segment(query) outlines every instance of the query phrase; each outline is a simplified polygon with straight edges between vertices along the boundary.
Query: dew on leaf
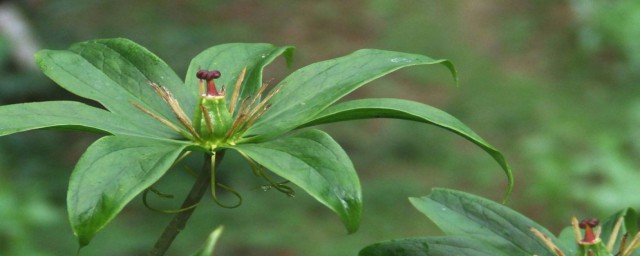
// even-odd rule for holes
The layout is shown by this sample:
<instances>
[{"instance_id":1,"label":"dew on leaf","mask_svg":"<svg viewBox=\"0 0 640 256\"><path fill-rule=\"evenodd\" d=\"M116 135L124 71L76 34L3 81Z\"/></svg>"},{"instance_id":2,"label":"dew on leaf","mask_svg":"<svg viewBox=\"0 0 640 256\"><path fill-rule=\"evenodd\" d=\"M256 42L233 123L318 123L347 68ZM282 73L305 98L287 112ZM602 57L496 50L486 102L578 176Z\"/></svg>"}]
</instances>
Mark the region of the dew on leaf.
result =
<instances>
[{"instance_id":1,"label":"dew on leaf","mask_svg":"<svg viewBox=\"0 0 640 256\"><path fill-rule=\"evenodd\" d=\"M412 60L408 58L401 57L398 57L390 59L391 62L396 63L407 63L412 62Z\"/></svg>"}]
</instances>

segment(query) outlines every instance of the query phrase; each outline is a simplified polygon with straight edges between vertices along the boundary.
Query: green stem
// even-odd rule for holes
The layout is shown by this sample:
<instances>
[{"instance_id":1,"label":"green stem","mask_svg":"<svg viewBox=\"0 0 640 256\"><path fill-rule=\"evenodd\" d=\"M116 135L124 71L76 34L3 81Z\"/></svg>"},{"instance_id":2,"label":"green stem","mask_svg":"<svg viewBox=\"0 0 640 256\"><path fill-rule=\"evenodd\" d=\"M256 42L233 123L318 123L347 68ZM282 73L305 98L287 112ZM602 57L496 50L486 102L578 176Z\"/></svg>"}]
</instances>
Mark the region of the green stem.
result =
<instances>
[{"instance_id":1,"label":"green stem","mask_svg":"<svg viewBox=\"0 0 640 256\"><path fill-rule=\"evenodd\" d=\"M186 224L196 207L190 209L176 214L170 223L165 228L162 234L156 242L153 248L148 255L151 256L159 256L164 255L178 234L185 228ZM199 203L202 198L209 187L209 184L211 176L211 168L212 160L209 155L205 155L204 159L204 164L198 177L184 201L181 208L185 208ZM221 151L216 154L215 160L215 164L218 165L224 156L224 151Z\"/></svg>"}]
</instances>

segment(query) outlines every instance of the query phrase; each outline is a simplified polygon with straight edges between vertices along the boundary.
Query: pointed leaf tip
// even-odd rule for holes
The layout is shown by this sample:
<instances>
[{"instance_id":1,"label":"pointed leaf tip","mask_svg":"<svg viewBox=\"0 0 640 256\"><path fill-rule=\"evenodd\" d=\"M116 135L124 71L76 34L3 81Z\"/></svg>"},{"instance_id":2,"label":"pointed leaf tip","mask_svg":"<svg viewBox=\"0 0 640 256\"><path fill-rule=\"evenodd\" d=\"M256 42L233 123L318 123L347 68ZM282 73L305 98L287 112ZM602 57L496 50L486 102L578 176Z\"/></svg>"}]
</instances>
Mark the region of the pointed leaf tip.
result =
<instances>
[{"instance_id":1,"label":"pointed leaf tip","mask_svg":"<svg viewBox=\"0 0 640 256\"><path fill-rule=\"evenodd\" d=\"M455 117L437 108L418 102L400 99L380 98L369 98L364 99L348 101L331 106L318 114L306 123L301 124L298 128L308 127L316 125L337 122L373 118L390 118L414 121L430 124L446 129L459 135L480 147L492 157L500 166L507 177L508 186L503 198L503 204L508 199L513 189L513 175L510 167L501 152L496 149L467 126Z\"/></svg>"},{"instance_id":2,"label":"pointed leaf tip","mask_svg":"<svg viewBox=\"0 0 640 256\"><path fill-rule=\"evenodd\" d=\"M224 226L220 226L214 230L208 237L205 243L201 249L199 251L192 255L193 256L210 256L214 255L213 253L218 240L222 233L224 229Z\"/></svg>"},{"instance_id":3,"label":"pointed leaf tip","mask_svg":"<svg viewBox=\"0 0 640 256\"><path fill-rule=\"evenodd\" d=\"M364 49L345 56L312 64L297 70L280 82L276 87L282 89L271 100L272 107L250 129L246 135L256 135L264 137L276 136L292 129L304 123L343 97L360 87L378 78L402 68L421 65L443 64L457 77L455 69L449 60L438 60L422 55L372 49Z\"/></svg>"}]
</instances>

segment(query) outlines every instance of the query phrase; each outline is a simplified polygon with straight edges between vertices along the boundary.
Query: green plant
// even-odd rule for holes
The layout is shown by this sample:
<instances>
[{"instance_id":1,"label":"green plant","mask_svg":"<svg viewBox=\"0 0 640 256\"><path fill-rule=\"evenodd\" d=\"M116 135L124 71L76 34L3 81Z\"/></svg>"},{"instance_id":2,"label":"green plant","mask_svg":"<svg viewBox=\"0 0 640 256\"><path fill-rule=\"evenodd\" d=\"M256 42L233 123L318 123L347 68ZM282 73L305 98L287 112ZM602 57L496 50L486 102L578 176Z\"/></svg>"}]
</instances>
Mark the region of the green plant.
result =
<instances>
[{"instance_id":1,"label":"green plant","mask_svg":"<svg viewBox=\"0 0 640 256\"><path fill-rule=\"evenodd\" d=\"M64 128L102 133L108 135L93 143L81 157L71 175L67 195L67 208L71 225L81 247L86 246L97 232L111 221L137 194L151 192L160 193L152 187L171 167L191 152L201 152L205 157L203 167L181 209L168 212L177 213L152 250L152 255L162 255L183 227L209 186L215 203L223 207L235 207L241 203L240 193L216 180L216 167L228 149L237 151L248 161L255 175L264 179L269 187L290 195L294 195L288 181L301 188L338 215L350 233L358 228L362 204L359 180L348 156L328 134L315 129L302 129L313 125L365 118L396 118L436 125L458 134L484 149L499 163L506 173L509 183L505 198L511 193L513 181L510 168L500 153L465 125L445 112L421 103L397 99L361 99L334 104L344 96L370 81L404 67L432 64L444 64L456 78L454 66L447 60L437 60L421 55L378 50L360 50L346 56L313 64L295 71L266 93L268 86L262 82L263 67L282 54L289 62L294 49L290 47L278 47L268 44L224 44L207 49L192 60L184 82L160 59L144 48L126 39L105 39L78 43L65 50L42 50L35 55L39 66L47 76L72 93L99 103L107 110L72 101L56 101L15 104L0 107L0 136L40 128ZM216 186L238 196L238 204L224 205L217 199ZM268 171L286 179L282 182L273 179Z\"/></svg>"},{"instance_id":2,"label":"green plant","mask_svg":"<svg viewBox=\"0 0 640 256\"><path fill-rule=\"evenodd\" d=\"M630 208L622 210L605 220L600 227L597 219L588 219L578 222L574 216L571 227L565 228L557 238L545 228L508 207L468 193L444 189L434 189L431 195L419 198L410 198L411 203L420 211L429 217L447 236L399 239L377 243L364 248L359 256L427 255L431 256L448 255L490 255L501 256L523 255L558 256L568 255L591 256L609 256L618 255L623 256L640 255L637 250L640 245L640 233L638 229L636 211Z\"/></svg>"}]
</instances>

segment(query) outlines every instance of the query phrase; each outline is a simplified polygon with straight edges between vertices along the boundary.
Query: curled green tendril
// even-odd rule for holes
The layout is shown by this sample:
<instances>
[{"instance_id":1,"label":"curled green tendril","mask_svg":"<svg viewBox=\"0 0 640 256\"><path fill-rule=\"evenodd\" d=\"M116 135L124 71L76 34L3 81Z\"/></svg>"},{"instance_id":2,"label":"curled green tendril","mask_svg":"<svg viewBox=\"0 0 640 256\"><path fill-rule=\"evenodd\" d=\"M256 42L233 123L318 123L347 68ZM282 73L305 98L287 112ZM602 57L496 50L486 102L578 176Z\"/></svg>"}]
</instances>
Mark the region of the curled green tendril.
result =
<instances>
[{"instance_id":1,"label":"curled green tendril","mask_svg":"<svg viewBox=\"0 0 640 256\"><path fill-rule=\"evenodd\" d=\"M239 207L243 201L242 197L239 192L232 188L228 186L218 182L216 182L215 169L215 152L213 152L211 156L211 195L215 203L221 207L229 209ZM217 186L233 194L239 200L235 204L229 205L223 204L218 198L216 194L216 186Z\"/></svg>"},{"instance_id":2,"label":"curled green tendril","mask_svg":"<svg viewBox=\"0 0 640 256\"><path fill-rule=\"evenodd\" d=\"M265 172L262 172L260 176L264 178L269 184L262 187L267 187L267 190L271 188L273 188L285 194L290 197L295 197L295 191L291 187L287 185L285 185L291 181L285 180L287 181L277 182L273 181Z\"/></svg>"},{"instance_id":3,"label":"curled green tendril","mask_svg":"<svg viewBox=\"0 0 640 256\"><path fill-rule=\"evenodd\" d=\"M288 180L280 182L275 181L266 173L265 168L254 161L250 158L242 154L246 158L249 163L252 170L255 176L264 178L269 184L262 186L263 190L268 190L274 188L290 197L295 197L295 191L289 186L284 184L290 183Z\"/></svg>"},{"instance_id":4,"label":"curled green tendril","mask_svg":"<svg viewBox=\"0 0 640 256\"><path fill-rule=\"evenodd\" d=\"M221 207L230 209L238 207L242 204L243 200L241 194L236 190L228 186L221 183L216 183L217 186L223 189L228 192L232 193L237 199L237 200L236 204L230 205L226 205L220 202L216 195L215 191L215 187L212 187L211 192L212 190L212 196L215 203Z\"/></svg>"},{"instance_id":5,"label":"curled green tendril","mask_svg":"<svg viewBox=\"0 0 640 256\"><path fill-rule=\"evenodd\" d=\"M196 207L198 205L197 203L193 205L187 207L174 210L169 210L156 208L149 205L148 200L147 202L148 192L152 192L157 195L163 198L173 198L174 196L170 194L167 194L163 193L152 187L147 188L143 193L142 200L143 198L143 204L149 209L156 212L169 214L173 214L178 213L189 210Z\"/></svg>"}]
</instances>

